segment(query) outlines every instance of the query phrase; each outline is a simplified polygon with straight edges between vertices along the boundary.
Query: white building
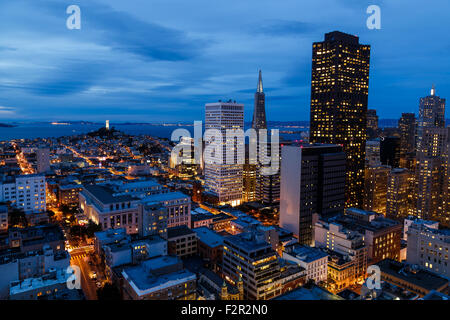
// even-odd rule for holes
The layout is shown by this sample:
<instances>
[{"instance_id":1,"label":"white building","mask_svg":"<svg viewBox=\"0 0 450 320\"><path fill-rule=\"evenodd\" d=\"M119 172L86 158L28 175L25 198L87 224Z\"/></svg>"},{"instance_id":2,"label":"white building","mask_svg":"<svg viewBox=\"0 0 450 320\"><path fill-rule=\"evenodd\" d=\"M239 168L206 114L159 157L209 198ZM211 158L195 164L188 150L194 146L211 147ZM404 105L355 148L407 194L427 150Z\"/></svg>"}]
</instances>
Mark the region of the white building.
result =
<instances>
[{"instance_id":1,"label":"white building","mask_svg":"<svg viewBox=\"0 0 450 320\"><path fill-rule=\"evenodd\" d=\"M205 139L206 145L204 153L204 161L206 189L217 196L220 204L229 204L233 206L240 205L242 200L243 184L244 143L240 138L236 139L229 134L227 138L227 130L239 129L244 130L244 105L229 101L227 102L210 103L205 105ZM222 136L219 146L214 152L207 131L212 129L219 130ZM227 154L229 159L235 161L227 161Z\"/></svg>"},{"instance_id":2,"label":"white building","mask_svg":"<svg viewBox=\"0 0 450 320\"><path fill-rule=\"evenodd\" d=\"M355 261L355 274L358 276L365 276L367 270L368 260L368 249L364 241L364 235L356 231L347 229L338 223L331 222L327 222L319 220L315 224L315 228L314 232L315 236L315 246L318 247L325 248L350 257L350 259Z\"/></svg>"},{"instance_id":3,"label":"white building","mask_svg":"<svg viewBox=\"0 0 450 320\"><path fill-rule=\"evenodd\" d=\"M421 219L414 216L408 216L408 217L404 219L403 239L403 240L407 241L407 235L409 227L414 223L417 224L422 224L429 228L435 229L439 229L439 222L436 221L426 220Z\"/></svg>"},{"instance_id":4,"label":"white building","mask_svg":"<svg viewBox=\"0 0 450 320\"><path fill-rule=\"evenodd\" d=\"M98 185L86 185L79 194L80 207L83 211L87 218L100 225L103 230L125 228L128 234L138 233L141 224L140 213L140 199L129 194L118 194L112 189L110 187Z\"/></svg>"},{"instance_id":5,"label":"white building","mask_svg":"<svg viewBox=\"0 0 450 320\"><path fill-rule=\"evenodd\" d=\"M28 175L21 175L13 177L11 181L5 181L0 184L0 202L11 202L12 205L20 209L23 209L25 213L40 212L44 212L46 209L46 183L44 175L34 174Z\"/></svg>"},{"instance_id":6,"label":"white building","mask_svg":"<svg viewBox=\"0 0 450 320\"><path fill-rule=\"evenodd\" d=\"M62 270L66 271L70 264L70 255L65 250L59 250L55 251L49 246L44 246L42 250L32 251L24 253L14 253L4 254L0 256L0 299L7 299L8 297L11 282L40 277L49 273L53 270Z\"/></svg>"},{"instance_id":7,"label":"white building","mask_svg":"<svg viewBox=\"0 0 450 320\"><path fill-rule=\"evenodd\" d=\"M320 249L296 244L295 245L289 246L283 252L282 258L289 261L293 262L303 267L306 271L306 281L311 279L318 283L322 281L327 281L328 265L328 255Z\"/></svg>"},{"instance_id":8,"label":"white building","mask_svg":"<svg viewBox=\"0 0 450 320\"><path fill-rule=\"evenodd\" d=\"M450 229L436 229L427 227L424 223L412 223L409 227L407 233L407 262L413 264L417 264L428 270L450 279L450 263L449 259L450 237Z\"/></svg>"}]
</instances>

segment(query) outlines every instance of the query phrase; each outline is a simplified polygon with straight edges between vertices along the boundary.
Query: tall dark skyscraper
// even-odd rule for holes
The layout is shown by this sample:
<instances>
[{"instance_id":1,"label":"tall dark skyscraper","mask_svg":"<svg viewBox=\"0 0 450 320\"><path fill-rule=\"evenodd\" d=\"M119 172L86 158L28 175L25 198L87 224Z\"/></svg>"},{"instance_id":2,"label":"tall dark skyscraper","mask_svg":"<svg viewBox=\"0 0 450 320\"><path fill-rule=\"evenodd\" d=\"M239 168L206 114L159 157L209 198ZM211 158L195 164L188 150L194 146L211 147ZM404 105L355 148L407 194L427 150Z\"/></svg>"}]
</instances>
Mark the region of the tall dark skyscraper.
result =
<instances>
[{"instance_id":1,"label":"tall dark skyscraper","mask_svg":"<svg viewBox=\"0 0 450 320\"><path fill-rule=\"evenodd\" d=\"M398 126L400 133L400 168L406 168L412 171L416 170L415 169L416 135L416 118L414 113L402 113L402 115L398 122Z\"/></svg>"},{"instance_id":2,"label":"tall dark skyscraper","mask_svg":"<svg viewBox=\"0 0 450 320\"><path fill-rule=\"evenodd\" d=\"M344 212L345 194L344 190L345 180L346 157L340 145L310 144L298 144L300 145L282 146L281 178L280 226L292 232L297 237L300 244L313 245L313 231L314 223L313 215L317 214L322 218L327 219Z\"/></svg>"},{"instance_id":3,"label":"tall dark skyscraper","mask_svg":"<svg viewBox=\"0 0 450 320\"><path fill-rule=\"evenodd\" d=\"M244 169L246 171L246 175L244 190L244 199L247 195L247 201L250 201L252 192L252 183L253 175L256 179L254 196L255 200L262 202L265 205L279 205L280 189L280 176L279 172L272 175L262 175L260 171L261 164L260 162L257 166L250 165L246 165ZM265 107L265 94L263 90L263 83L261 70L259 70L259 74L257 86L257 90L255 94L254 103L254 110L252 124L252 128L258 132L262 129L267 129L267 125ZM262 147L258 143L258 153L266 154L267 157L271 157L271 146L269 140L267 147ZM253 169L255 170L255 175L251 174ZM277 153L281 154L280 149Z\"/></svg>"},{"instance_id":4,"label":"tall dark skyscraper","mask_svg":"<svg viewBox=\"0 0 450 320\"><path fill-rule=\"evenodd\" d=\"M263 91L263 87L262 76L261 70L259 70L259 75L257 87L257 90L255 94L254 105L254 110L252 124L252 128L256 130L263 129L267 129L266 117L265 106L265 95Z\"/></svg>"},{"instance_id":5,"label":"tall dark skyscraper","mask_svg":"<svg viewBox=\"0 0 450 320\"><path fill-rule=\"evenodd\" d=\"M359 44L359 37L336 31L325 34L324 42L313 43L312 66L311 102L310 125L310 142L318 143L341 144L346 154L346 207L361 207L363 203L364 185L364 167L367 118L370 54L370 46Z\"/></svg>"}]
</instances>

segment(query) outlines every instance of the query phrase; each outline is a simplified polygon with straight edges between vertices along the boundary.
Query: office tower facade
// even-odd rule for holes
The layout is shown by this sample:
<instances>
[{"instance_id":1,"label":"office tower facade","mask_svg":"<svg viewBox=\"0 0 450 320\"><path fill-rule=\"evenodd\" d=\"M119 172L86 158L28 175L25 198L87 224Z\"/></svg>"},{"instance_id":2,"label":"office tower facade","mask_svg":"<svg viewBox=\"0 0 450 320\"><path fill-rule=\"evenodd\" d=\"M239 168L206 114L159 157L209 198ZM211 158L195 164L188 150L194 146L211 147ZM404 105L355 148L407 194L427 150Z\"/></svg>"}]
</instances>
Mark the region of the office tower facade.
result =
<instances>
[{"instance_id":1,"label":"office tower facade","mask_svg":"<svg viewBox=\"0 0 450 320\"><path fill-rule=\"evenodd\" d=\"M400 163L400 137L392 136L382 137L380 141L380 160L383 165L387 165L395 168L399 167Z\"/></svg>"},{"instance_id":2,"label":"office tower facade","mask_svg":"<svg viewBox=\"0 0 450 320\"><path fill-rule=\"evenodd\" d=\"M50 169L50 149L48 148L39 148L36 150L37 168L37 173L44 173L49 171Z\"/></svg>"},{"instance_id":3,"label":"office tower facade","mask_svg":"<svg viewBox=\"0 0 450 320\"><path fill-rule=\"evenodd\" d=\"M227 279L236 284L241 278L243 280L244 298L250 300L267 300L275 297L281 294L282 287L280 281L281 273L277 253L265 239L264 234L257 232L248 231L243 233L224 238L223 259L223 273Z\"/></svg>"},{"instance_id":4,"label":"office tower facade","mask_svg":"<svg viewBox=\"0 0 450 320\"><path fill-rule=\"evenodd\" d=\"M401 135L400 138L400 168L406 168L410 170L414 170L415 165L416 139L416 118L414 113L402 113L402 115L398 122L398 127Z\"/></svg>"},{"instance_id":5,"label":"office tower facade","mask_svg":"<svg viewBox=\"0 0 450 320\"><path fill-rule=\"evenodd\" d=\"M245 202L251 202L256 200L256 165L254 164L247 163L247 159L246 157L246 162L243 166L243 194L242 201Z\"/></svg>"},{"instance_id":6,"label":"office tower facade","mask_svg":"<svg viewBox=\"0 0 450 320\"><path fill-rule=\"evenodd\" d=\"M375 131L378 130L378 118L379 120L377 113L375 109L368 109L367 112L367 128L369 128Z\"/></svg>"},{"instance_id":7,"label":"office tower facade","mask_svg":"<svg viewBox=\"0 0 450 320\"><path fill-rule=\"evenodd\" d=\"M319 143L342 144L347 157L346 184L346 207L363 206L365 147L367 124L367 112L370 56L370 46L360 44L358 37L335 31L325 34L325 41L313 43L310 128L310 142Z\"/></svg>"},{"instance_id":8,"label":"office tower facade","mask_svg":"<svg viewBox=\"0 0 450 320\"><path fill-rule=\"evenodd\" d=\"M207 152L212 141L206 141L205 154L204 153L205 162L204 166L205 178L205 186L207 190L218 197L219 204L229 204L233 206L241 204L243 187L243 179L242 175L245 152L243 151L244 145L231 136L227 137L227 130L239 129L244 130L244 105L229 100L228 102L209 103L205 105L205 130L214 129L218 130L222 136L222 141L219 141L220 145L217 152L221 153L219 156L223 161L214 161L217 156L212 154L216 151ZM226 162L227 154L233 155L234 161L232 164Z\"/></svg>"},{"instance_id":9,"label":"office tower facade","mask_svg":"<svg viewBox=\"0 0 450 320\"><path fill-rule=\"evenodd\" d=\"M387 185L386 217L395 220L401 220L414 213L414 176L407 168L393 168L389 174Z\"/></svg>"},{"instance_id":10,"label":"office tower facade","mask_svg":"<svg viewBox=\"0 0 450 320\"><path fill-rule=\"evenodd\" d=\"M437 96L433 85L430 96L420 98L420 106L417 133L416 172L416 187L417 201L416 205L417 213L417 217L425 219L438 220L445 224L448 216L445 208L446 182L448 178L447 171L448 130L445 126L445 100Z\"/></svg>"},{"instance_id":11,"label":"office tower facade","mask_svg":"<svg viewBox=\"0 0 450 320\"><path fill-rule=\"evenodd\" d=\"M376 166L381 165L380 152L380 140L378 139L376 140L368 140L366 143L366 156L365 154L366 163L365 161L366 166Z\"/></svg>"},{"instance_id":12,"label":"office tower facade","mask_svg":"<svg viewBox=\"0 0 450 320\"><path fill-rule=\"evenodd\" d=\"M377 114L375 109L368 109L367 112L367 135L368 139L372 139L377 138L378 132L378 120L379 118Z\"/></svg>"},{"instance_id":13,"label":"office tower facade","mask_svg":"<svg viewBox=\"0 0 450 320\"><path fill-rule=\"evenodd\" d=\"M313 244L313 215L317 214L325 217L332 216L343 212L345 201L345 155L340 145L301 144L297 146L282 146L280 209L280 226L292 232L297 237L300 244L309 245Z\"/></svg>"},{"instance_id":14,"label":"office tower facade","mask_svg":"<svg viewBox=\"0 0 450 320\"><path fill-rule=\"evenodd\" d=\"M280 185L279 183L280 175L279 171L271 175L263 175L260 168L264 166L262 163L261 155L270 159L272 154L271 145L269 139L270 135L268 131L267 145L265 145L258 143L257 151L258 155L258 164L246 166L249 171L245 174L249 177L253 176L252 170L255 169L255 200L262 202L265 205L279 205L279 199ZM254 99L254 109L252 123L252 128L256 131L259 142L260 130L267 130L267 123L265 107L265 94L263 88L262 74L260 69L258 78L257 89ZM251 181L247 179L247 187L252 185ZM278 149L278 153L280 156L280 149Z\"/></svg>"},{"instance_id":15,"label":"office tower facade","mask_svg":"<svg viewBox=\"0 0 450 320\"><path fill-rule=\"evenodd\" d=\"M386 215L386 205L387 195L388 177L392 167L389 166L377 165L375 166L369 166L365 168L365 187L364 206L364 210L373 211Z\"/></svg>"}]
</instances>

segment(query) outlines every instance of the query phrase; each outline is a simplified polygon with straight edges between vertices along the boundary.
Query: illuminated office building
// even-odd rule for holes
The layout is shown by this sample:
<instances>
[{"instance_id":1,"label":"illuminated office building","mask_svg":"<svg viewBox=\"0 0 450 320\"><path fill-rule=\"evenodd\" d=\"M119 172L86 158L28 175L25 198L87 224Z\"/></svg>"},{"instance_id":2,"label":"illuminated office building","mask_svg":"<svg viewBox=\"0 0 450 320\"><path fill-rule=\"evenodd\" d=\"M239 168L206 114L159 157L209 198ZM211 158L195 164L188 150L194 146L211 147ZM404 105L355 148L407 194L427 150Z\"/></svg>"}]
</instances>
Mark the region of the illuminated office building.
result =
<instances>
[{"instance_id":1,"label":"illuminated office building","mask_svg":"<svg viewBox=\"0 0 450 320\"><path fill-rule=\"evenodd\" d=\"M389 174L387 185L386 217L395 220L401 220L409 215L414 213L414 176L408 169L402 168L394 168Z\"/></svg>"},{"instance_id":2,"label":"illuminated office building","mask_svg":"<svg viewBox=\"0 0 450 320\"><path fill-rule=\"evenodd\" d=\"M312 66L311 102L310 127L310 142L319 143L342 144L347 157L346 184L346 207L362 207L364 190L364 173L365 151L368 93L370 50L370 46L359 44L359 37L335 31L325 34L325 41L313 43Z\"/></svg>"},{"instance_id":3,"label":"illuminated office building","mask_svg":"<svg viewBox=\"0 0 450 320\"><path fill-rule=\"evenodd\" d=\"M240 205L242 200L243 188L243 178L242 173L245 153L243 151L245 147L242 140L242 145L232 136L227 137L227 130L236 129L244 130L244 105L230 101L224 102L210 103L205 105L205 130L214 129L219 130L222 136L221 147L217 148L221 155L213 155L214 151L208 152L208 146L210 142L206 141L206 145L204 157L205 162L204 166L205 170L205 186L208 191L218 197L219 204L229 204L233 206ZM235 159L231 164L227 163L227 152ZM240 148L243 152L238 152Z\"/></svg>"},{"instance_id":4,"label":"illuminated office building","mask_svg":"<svg viewBox=\"0 0 450 320\"><path fill-rule=\"evenodd\" d=\"M248 144L246 144L246 151L245 162L243 166L243 197L242 202L251 202L256 200L256 181L257 169L257 165L249 163L249 154L248 156L249 151Z\"/></svg>"},{"instance_id":5,"label":"illuminated office building","mask_svg":"<svg viewBox=\"0 0 450 320\"><path fill-rule=\"evenodd\" d=\"M364 206L364 210L370 211L374 211L386 215L386 201L387 191L388 177L391 170L391 166L380 165L375 166L369 166L365 168L365 187Z\"/></svg>"},{"instance_id":6,"label":"illuminated office building","mask_svg":"<svg viewBox=\"0 0 450 320\"><path fill-rule=\"evenodd\" d=\"M243 283L244 298L250 300L267 300L275 297L281 294L282 287L280 282L281 274L279 261L279 257L272 247L270 243L266 242L264 235L262 233L253 231L249 231L224 238L223 257L223 273L228 281L236 283L242 279Z\"/></svg>"},{"instance_id":7,"label":"illuminated office building","mask_svg":"<svg viewBox=\"0 0 450 320\"><path fill-rule=\"evenodd\" d=\"M417 157L416 172L417 217L424 219L437 220L445 224L448 223L448 214L446 210L446 187L448 176L447 168L448 136L448 128L445 128L445 99L436 96L434 85L430 95L420 99L420 105L418 127L416 159Z\"/></svg>"},{"instance_id":8,"label":"illuminated office building","mask_svg":"<svg viewBox=\"0 0 450 320\"><path fill-rule=\"evenodd\" d=\"M366 143L366 153L365 157L366 167L369 166L376 166L381 165L380 154L380 140L378 139L376 140L368 140Z\"/></svg>"}]
</instances>

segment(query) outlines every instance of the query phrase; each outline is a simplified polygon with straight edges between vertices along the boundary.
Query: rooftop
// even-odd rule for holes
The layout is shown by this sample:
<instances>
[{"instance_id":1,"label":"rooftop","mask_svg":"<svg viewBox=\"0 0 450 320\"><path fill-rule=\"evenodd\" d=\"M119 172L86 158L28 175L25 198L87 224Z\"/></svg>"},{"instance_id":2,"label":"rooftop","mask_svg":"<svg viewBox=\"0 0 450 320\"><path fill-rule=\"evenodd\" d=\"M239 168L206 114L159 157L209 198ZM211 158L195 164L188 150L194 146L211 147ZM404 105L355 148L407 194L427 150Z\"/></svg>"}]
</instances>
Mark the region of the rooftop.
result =
<instances>
[{"instance_id":1,"label":"rooftop","mask_svg":"<svg viewBox=\"0 0 450 320\"><path fill-rule=\"evenodd\" d=\"M23 280L19 281L15 281L11 282L10 287L10 295L19 294L25 292L58 284L62 284L66 282L69 274L67 274L65 269L61 269L57 271L55 269L54 273L43 275L42 277L34 278L27 278Z\"/></svg>"},{"instance_id":2,"label":"rooftop","mask_svg":"<svg viewBox=\"0 0 450 320\"><path fill-rule=\"evenodd\" d=\"M185 269L183 269L158 275L156 275L151 271L171 266L180 262L179 258L171 256L164 256L144 261L139 265L125 268L122 272L123 277L128 280L130 285L136 293L137 295L142 296L158 291L196 279L195 274Z\"/></svg>"},{"instance_id":3,"label":"rooftop","mask_svg":"<svg viewBox=\"0 0 450 320\"><path fill-rule=\"evenodd\" d=\"M449 282L448 280L433 273L426 270L418 269L415 270L411 268L406 264L389 259L386 259L381 261L376 264L380 267L381 272L414 284L415 285L430 291L440 288Z\"/></svg>"},{"instance_id":4,"label":"rooftop","mask_svg":"<svg viewBox=\"0 0 450 320\"><path fill-rule=\"evenodd\" d=\"M121 195L115 196L115 191L112 189L108 187L99 185L85 185L84 188L85 189L101 202L104 204L108 204L120 202L124 202L129 201L138 200L137 198L133 197L130 195Z\"/></svg>"},{"instance_id":5,"label":"rooftop","mask_svg":"<svg viewBox=\"0 0 450 320\"><path fill-rule=\"evenodd\" d=\"M153 202L160 202L173 200L184 199L189 199L191 198L187 195L181 192L177 191L173 192L171 192L146 196L146 197L143 198L143 201L148 203Z\"/></svg>"},{"instance_id":6,"label":"rooftop","mask_svg":"<svg viewBox=\"0 0 450 320\"><path fill-rule=\"evenodd\" d=\"M315 285L310 288L304 287L300 287L276 298L273 300L344 300L343 298L333 294Z\"/></svg>"},{"instance_id":7,"label":"rooftop","mask_svg":"<svg viewBox=\"0 0 450 320\"><path fill-rule=\"evenodd\" d=\"M167 230L168 239L192 234L197 234L192 230L187 227L188 226L182 225L184 226L181 226L169 228Z\"/></svg>"},{"instance_id":8,"label":"rooftop","mask_svg":"<svg viewBox=\"0 0 450 320\"><path fill-rule=\"evenodd\" d=\"M197 233L198 239L207 245L207 246L212 247L222 246L223 244L223 237L218 234L214 231L206 227L201 227L193 229L193 230Z\"/></svg>"},{"instance_id":9,"label":"rooftop","mask_svg":"<svg viewBox=\"0 0 450 320\"><path fill-rule=\"evenodd\" d=\"M287 252L289 254L294 256L300 260L305 262L308 263L324 258L328 256L325 252L320 249L312 247L301 245L296 244L292 246L291 246Z\"/></svg>"}]
</instances>

